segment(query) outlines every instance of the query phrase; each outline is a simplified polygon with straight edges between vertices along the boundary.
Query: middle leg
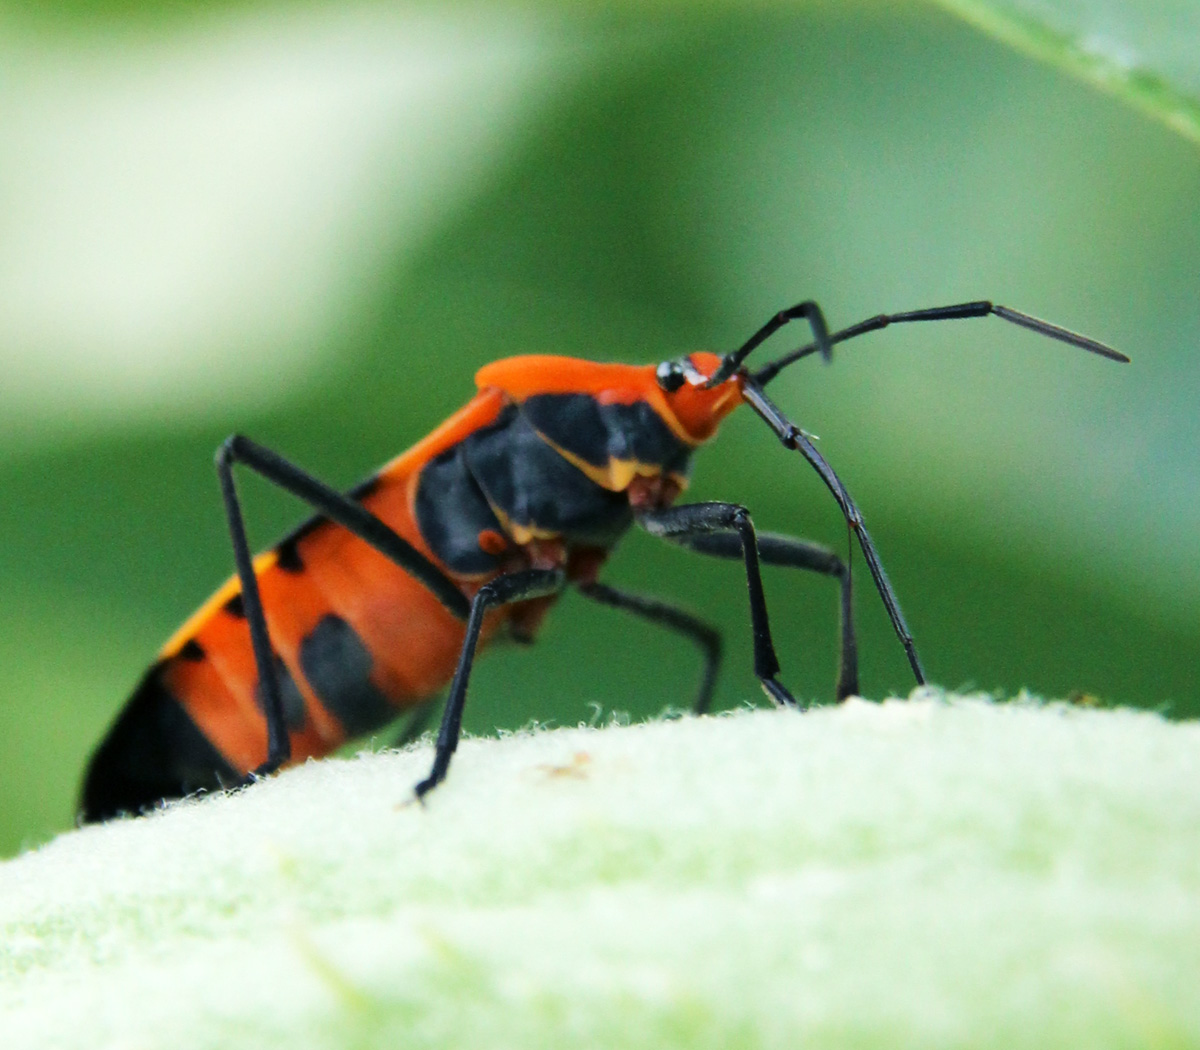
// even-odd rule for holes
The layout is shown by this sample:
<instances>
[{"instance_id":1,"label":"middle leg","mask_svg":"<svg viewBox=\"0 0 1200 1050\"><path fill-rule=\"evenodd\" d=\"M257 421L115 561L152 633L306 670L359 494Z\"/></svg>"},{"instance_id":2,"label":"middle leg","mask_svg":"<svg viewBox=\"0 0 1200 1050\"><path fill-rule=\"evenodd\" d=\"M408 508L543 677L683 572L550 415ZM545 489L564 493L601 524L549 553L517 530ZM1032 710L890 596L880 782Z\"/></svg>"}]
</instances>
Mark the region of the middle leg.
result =
<instances>
[{"instance_id":1,"label":"middle leg","mask_svg":"<svg viewBox=\"0 0 1200 1050\"><path fill-rule=\"evenodd\" d=\"M698 536L713 534L736 534L745 566L749 596L754 654L754 670L764 690L778 703L799 706L793 696L776 678L780 668L771 635L759 564L759 547L753 523L746 508L732 503L708 502L651 510L642 510L636 513L635 521L651 535L690 547Z\"/></svg>"}]
</instances>

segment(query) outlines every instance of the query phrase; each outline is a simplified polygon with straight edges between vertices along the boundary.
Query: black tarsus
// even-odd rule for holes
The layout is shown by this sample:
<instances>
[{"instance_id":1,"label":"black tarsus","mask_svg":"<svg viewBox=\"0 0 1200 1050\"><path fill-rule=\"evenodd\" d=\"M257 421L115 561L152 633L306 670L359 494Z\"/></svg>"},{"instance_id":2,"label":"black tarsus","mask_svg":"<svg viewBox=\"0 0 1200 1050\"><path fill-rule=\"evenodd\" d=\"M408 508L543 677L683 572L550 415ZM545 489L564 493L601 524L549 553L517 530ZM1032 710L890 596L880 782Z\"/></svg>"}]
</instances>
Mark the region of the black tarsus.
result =
<instances>
[{"instance_id":1,"label":"black tarsus","mask_svg":"<svg viewBox=\"0 0 1200 1050\"><path fill-rule=\"evenodd\" d=\"M489 609L512 603L546 596L561 591L565 583L565 573L558 569L529 569L499 576L482 585L472 600L465 636L454 678L448 694L436 743L435 758L429 776L415 786L416 798L420 800L444 779L461 733L461 724L469 680L484 616Z\"/></svg>"},{"instance_id":2,"label":"black tarsus","mask_svg":"<svg viewBox=\"0 0 1200 1050\"><path fill-rule=\"evenodd\" d=\"M831 346L897 323L967 319L992 315L1051 338L1080 348L1117 362L1130 363L1128 356L1098 341L1024 313L985 300L874 316L827 336L824 340L819 338L752 373L751 378L761 387L767 385L780 371L796 361L819 351L828 361ZM726 361L735 358L739 364L748 352L743 348L726 357ZM774 323L782 314L766 325L768 336L783 325ZM723 362L721 370L726 378L733 373L733 368L726 370ZM751 349L763 341L757 335L751 342Z\"/></svg>"},{"instance_id":3,"label":"black tarsus","mask_svg":"<svg viewBox=\"0 0 1200 1050\"><path fill-rule=\"evenodd\" d=\"M710 711L712 697L722 657L722 638L716 628L682 609L659 598L622 590L600 582L581 584L578 588L581 594L601 604L632 613L650 622L664 626L689 638L701 649L705 661L702 679L691 710L698 715ZM741 557L740 544L737 556Z\"/></svg>"},{"instance_id":4,"label":"black tarsus","mask_svg":"<svg viewBox=\"0 0 1200 1050\"><path fill-rule=\"evenodd\" d=\"M343 527L424 583L447 610L460 619L466 619L471 609L466 598L450 578L441 572L432 562L353 498L342 494L265 447L235 433L220 445L215 460L241 588L242 606L248 622L268 731L267 759L252 774L257 776L273 772L289 759L291 751L279 681L233 474L234 463L242 464L307 503L330 520Z\"/></svg>"}]
</instances>

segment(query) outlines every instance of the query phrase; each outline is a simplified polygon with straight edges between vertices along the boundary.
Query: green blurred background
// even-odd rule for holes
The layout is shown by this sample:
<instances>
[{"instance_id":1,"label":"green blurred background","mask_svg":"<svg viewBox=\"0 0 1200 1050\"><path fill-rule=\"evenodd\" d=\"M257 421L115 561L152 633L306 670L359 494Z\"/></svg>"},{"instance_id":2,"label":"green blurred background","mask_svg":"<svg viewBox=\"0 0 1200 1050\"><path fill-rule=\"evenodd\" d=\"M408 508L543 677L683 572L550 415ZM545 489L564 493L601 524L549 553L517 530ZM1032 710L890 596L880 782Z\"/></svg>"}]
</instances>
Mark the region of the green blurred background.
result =
<instances>
[{"instance_id":1,"label":"green blurred background","mask_svg":"<svg viewBox=\"0 0 1200 1050\"><path fill-rule=\"evenodd\" d=\"M775 383L774 397L811 433L862 506L933 680L946 686L1063 696L1074 689L1187 717L1200 712L1200 459L1198 317L1200 162L1195 146L1126 107L926 6L561 7L212 4L181 11L134 3L63 5L53 20L7 12L0 19L0 720L0 850L10 852L69 825L82 764L160 643L232 568L211 460L217 442L236 428L345 486L420 437L471 395L473 370L490 359L527 351L649 362L698 348L731 349L781 306L815 297L836 328L874 313L987 297L1085 331L1131 353L1135 364L1120 368L991 319L886 331L844 348L831 368L811 359ZM641 719L690 699L700 667L689 645L568 595L534 650L497 649L478 667L466 723L476 733L538 719L566 724L617 711ZM747 503L761 527L798 533L845 549L845 528L821 483L747 412L697 458L692 495ZM612 561L608 579L676 597L723 625L729 642L719 704L754 702L743 580L734 564L706 562L633 534ZM767 584L786 681L801 696L831 700L835 665L836 590L827 580L770 572ZM912 686L906 663L858 557L863 691L876 698ZM254 542L266 545L305 511L249 478L245 485Z\"/></svg>"}]
</instances>

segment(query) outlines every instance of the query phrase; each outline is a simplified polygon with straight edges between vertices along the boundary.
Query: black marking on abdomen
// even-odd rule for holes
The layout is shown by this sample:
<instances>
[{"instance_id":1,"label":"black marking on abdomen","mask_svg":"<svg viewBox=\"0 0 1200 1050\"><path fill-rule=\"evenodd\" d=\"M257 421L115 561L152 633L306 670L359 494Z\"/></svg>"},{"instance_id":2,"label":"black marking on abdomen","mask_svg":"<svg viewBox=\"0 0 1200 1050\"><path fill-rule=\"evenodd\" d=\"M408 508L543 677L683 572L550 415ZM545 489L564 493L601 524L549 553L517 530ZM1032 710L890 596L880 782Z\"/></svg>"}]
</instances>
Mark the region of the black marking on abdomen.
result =
<instances>
[{"instance_id":1,"label":"black marking on abdomen","mask_svg":"<svg viewBox=\"0 0 1200 1050\"><path fill-rule=\"evenodd\" d=\"M298 543L301 537L293 533L276 545L275 549L277 566L286 573L297 574L304 571L304 563L298 552Z\"/></svg>"},{"instance_id":2,"label":"black marking on abdomen","mask_svg":"<svg viewBox=\"0 0 1200 1050\"><path fill-rule=\"evenodd\" d=\"M155 807L161 800L179 798L203 789L216 790L239 779L236 772L193 722L179 700L166 688L161 678L163 662L152 666L90 761L84 783L81 802L81 817L86 823L106 820L123 813L134 814Z\"/></svg>"},{"instance_id":3,"label":"black marking on abdomen","mask_svg":"<svg viewBox=\"0 0 1200 1050\"><path fill-rule=\"evenodd\" d=\"M300 661L302 670L310 686L325 707L340 721L348 736L357 736L385 725L396 716L397 710L369 679L374 660L369 650L347 621L335 614L328 614L321 619L300 644Z\"/></svg>"},{"instance_id":4,"label":"black marking on abdomen","mask_svg":"<svg viewBox=\"0 0 1200 1050\"><path fill-rule=\"evenodd\" d=\"M176 655L183 660L191 662L198 662L203 661L206 657L206 652L200 644L195 638L190 638L185 642Z\"/></svg>"}]
</instances>

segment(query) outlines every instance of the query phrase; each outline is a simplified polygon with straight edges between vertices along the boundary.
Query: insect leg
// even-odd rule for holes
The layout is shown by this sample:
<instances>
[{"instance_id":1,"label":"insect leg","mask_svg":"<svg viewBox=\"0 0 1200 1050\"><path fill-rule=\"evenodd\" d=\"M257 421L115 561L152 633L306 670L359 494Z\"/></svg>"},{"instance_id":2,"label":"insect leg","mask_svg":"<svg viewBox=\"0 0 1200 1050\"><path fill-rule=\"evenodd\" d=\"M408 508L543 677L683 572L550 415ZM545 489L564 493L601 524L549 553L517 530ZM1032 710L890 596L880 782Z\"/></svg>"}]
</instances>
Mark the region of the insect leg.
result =
<instances>
[{"instance_id":1,"label":"insect leg","mask_svg":"<svg viewBox=\"0 0 1200 1050\"><path fill-rule=\"evenodd\" d=\"M759 565L759 553L755 530L746 508L730 503L708 502L640 512L634 516L638 524L652 535L688 546L690 539L700 534L737 532L746 569L754 648L754 670L765 691L778 702L796 705L797 701L776 678L780 668L771 636Z\"/></svg>"},{"instance_id":2,"label":"insect leg","mask_svg":"<svg viewBox=\"0 0 1200 1050\"><path fill-rule=\"evenodd\" d=\"M858 693L857 647L852 608L852 577L848 566L837 554L825 547L793 537L772 533L758 533L757 540L760 561L767 564L807 570L838 578L841 590L840 611L840 661L836 692L838 701ZM724 558L742 558L740 538L730 533L696 533L681 540L688 547L701 553Z\"/></svg>"},{"instance_id":3,"label":"insect leg","mask_svg":"<svg viewBox=\"0 0 1200 1050\"><path fill-rule=\"evenodd\" d=\"M342 494L268 449L237 434L223 441L216 454L216 464L258 674L268 732L268 748L265 762L254 771L258 776L272 772L289 759L291 750L285 721L281 690L233 474L233 465L239 462L304 501L382 553L426 585L449 611L465 620L470 609L466 598L453 582L428 559L354 499Z\"/></svg>"},{"instance_id":4,"label":"insect leg","mask_svg":"<svg viewBox=\"0 0 1200 1050\"><path fill-rule=\"evenodd\" d=\"M434 762L429 776L415 786L416 797L420 799L444 779L461 733L461 723L470 674L485 614L492 608L515 602L541 597L560 591L565 584L565 573L558 569L530 569L499 576L480 587L472 601L464 640L455 674L446 702L436 745Z\"/></svg>"},{"instance_id":5,"label":"insect leg","mask_svg":"<svg viewBox=\"0 0 1200 1050\"><path fill-rule=\"evenodd\" d=\"M651 622L663 625L688 637L700 647L705 657L703 677L693 707L694 714L704 714L710 709L713 690L721 661L722 643L720 633L710 625L681 609L658 598L620 590L603 583L580 584L578 589L584 595L604 605L634 613ZM742 555L739 547L736 556ZM731 537L736 545L736 537Z\"/></svg>"},{"instance_id":6,"label":"insect leg","mask_svg":"<svg viewBox=\"0 0 1200 1050\"><path fill-rule=\"evenodd\" d=\"M859 510L840 480L806 434L787 419L756 383L747 378L743 386L743 396L746 402L772 429L785 447L799 452L813 466L835 498L851 531L857 538L894 629L906 652L917 683L925 685L926 679L912 637L900 608L898 600L883 567Z\"/></svg>"}]
</instances>

